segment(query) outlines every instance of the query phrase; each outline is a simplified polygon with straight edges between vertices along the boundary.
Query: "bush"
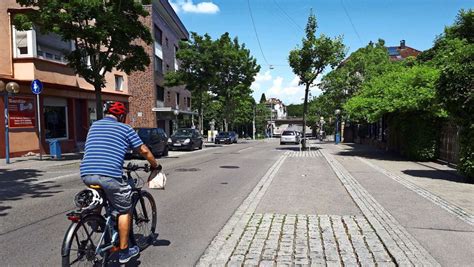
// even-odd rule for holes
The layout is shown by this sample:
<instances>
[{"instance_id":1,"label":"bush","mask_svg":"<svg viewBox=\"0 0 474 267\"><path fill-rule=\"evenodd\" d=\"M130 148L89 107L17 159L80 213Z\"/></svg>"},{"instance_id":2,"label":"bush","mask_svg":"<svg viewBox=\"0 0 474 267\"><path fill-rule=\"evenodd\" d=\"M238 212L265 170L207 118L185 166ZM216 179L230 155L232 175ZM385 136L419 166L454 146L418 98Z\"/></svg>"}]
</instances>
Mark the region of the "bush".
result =
<instances>
[{"instance_id":1,"label":"bush","mask_svg":"<svg viewBox=\"0 0 474 267\"><path fill-rule=\"evenodd\" d=\"M432 160L436 158L439 144L439 129L437 129L437 125L439 125L439 121L426 113L412 113L408 114L402 114L394 115L390 124L394 126L392 131L398 131L400 149L400 153L412 160L423 161Z\"/></svg>"},{"instance_id":2,"label":"bush","mask_svg":"<svg viewBox=\"0 0 474 267\"><path fill-rule=\"evenodd\" d=\"M470 180L470 182L474 182L474 124L472 124L462 127L460 135L460 160L458 166L458 170Z\"/></svg>"}]
</instances>

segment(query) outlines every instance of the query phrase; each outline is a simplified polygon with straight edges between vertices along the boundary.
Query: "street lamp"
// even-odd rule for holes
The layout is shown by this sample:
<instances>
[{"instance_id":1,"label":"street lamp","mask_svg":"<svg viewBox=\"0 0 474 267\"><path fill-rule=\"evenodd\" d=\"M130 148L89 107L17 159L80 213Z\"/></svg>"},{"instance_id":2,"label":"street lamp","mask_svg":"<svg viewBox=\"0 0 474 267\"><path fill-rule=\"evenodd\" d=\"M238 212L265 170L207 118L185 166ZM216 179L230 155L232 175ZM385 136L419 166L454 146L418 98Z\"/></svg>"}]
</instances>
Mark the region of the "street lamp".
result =
<instances>
[{"instance_id":1,"label":"street lamp","mask_svg":"<svg viewBox=\"0 0 474 267\"><path fill-rule=\"evenodd\" d=\"M340 141L340 136L338 126L339 120L338 122L339 115L341 111L340 109L336 109L335 112L336 122L335 120L336 125L335 130L335 142L337 145Z\"/></svg>"},{"instance_id":2,"label":"street lamp","mask_svg":"<svg viewBox=\"0 0 474 267\"><path fill-rule=\"evenodd\" d=\"M5 83L4 82L0 80L0 93L3 93L4 97L4 105L5 127L5 158L6 164L10 163L9 153L10 155L9 140L9 126L8 105L8 99L9 95L18 93L20 89L18 83L14 82L10 82L5 85Z\"/></svg>"},{"instance_id":3,"label":"street lamp","mask_svg":"<svg viewBox=\"0 0 474 267\"><path fill-rule=\"evenodd\" d=\"M175 131L178 129L178 116L180 112L178 109L176 109L173 111L173 115L174 114L176 118Z\"/></svg>"}]
</instances>

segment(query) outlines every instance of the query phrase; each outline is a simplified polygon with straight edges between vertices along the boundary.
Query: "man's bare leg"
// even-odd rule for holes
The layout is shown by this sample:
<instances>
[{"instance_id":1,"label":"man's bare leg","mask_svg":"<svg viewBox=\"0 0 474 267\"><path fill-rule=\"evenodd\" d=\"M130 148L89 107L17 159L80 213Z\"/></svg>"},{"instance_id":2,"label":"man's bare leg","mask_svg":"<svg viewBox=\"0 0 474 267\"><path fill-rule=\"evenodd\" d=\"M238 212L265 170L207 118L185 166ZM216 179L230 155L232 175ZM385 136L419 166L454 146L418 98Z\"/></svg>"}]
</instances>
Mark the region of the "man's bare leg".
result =
<instances>
[{"instance_id":1,"label":"man's bare leg","mask_svg":"<svg viewBox=\"0 0 474 267\"><path fill-rule=\"evenodd\" d=\"M128 212L127 214L122 214L118 216L118 229L119 233L120 249L123 250L128 248L128 242L130 229L131 221L131 216Z\"/></svg>"}]
</instances>

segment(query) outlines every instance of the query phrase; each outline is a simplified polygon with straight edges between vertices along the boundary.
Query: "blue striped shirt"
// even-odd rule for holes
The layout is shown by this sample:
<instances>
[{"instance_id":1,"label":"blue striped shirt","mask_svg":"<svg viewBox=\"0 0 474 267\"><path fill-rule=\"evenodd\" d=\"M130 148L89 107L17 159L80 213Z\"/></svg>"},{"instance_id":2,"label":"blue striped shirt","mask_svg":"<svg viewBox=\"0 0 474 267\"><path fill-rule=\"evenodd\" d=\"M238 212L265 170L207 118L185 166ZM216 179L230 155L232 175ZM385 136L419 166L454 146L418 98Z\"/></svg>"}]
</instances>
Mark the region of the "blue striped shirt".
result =
<instances>
[{"instance_id":1,"label":"blue striped shirt","mask_svg":"<svg viewBox=\"0 0 474 267\"><path fill-rule=\"evenodd\" d=\"M122 123L111 117L107 117L93 123L88 133L85 148L85 153L80 168L80 172L81 176L90 175L99 175L117 178L122 178L122 167L124 163L124 158L127 151L138 147L143 144L143 143L135 131L129 125Z\"/></svg>"}]
</instances>

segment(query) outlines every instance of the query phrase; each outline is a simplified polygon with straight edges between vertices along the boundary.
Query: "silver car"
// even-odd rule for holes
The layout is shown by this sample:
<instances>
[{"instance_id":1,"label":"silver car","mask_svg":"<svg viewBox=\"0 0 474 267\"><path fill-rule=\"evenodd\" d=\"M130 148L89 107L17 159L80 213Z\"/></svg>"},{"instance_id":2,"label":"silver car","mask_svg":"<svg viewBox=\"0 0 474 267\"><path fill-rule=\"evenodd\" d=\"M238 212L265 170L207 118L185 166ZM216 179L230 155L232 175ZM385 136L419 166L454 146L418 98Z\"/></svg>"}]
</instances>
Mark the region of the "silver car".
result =
<instances>
[{"instance_id":1,"label":"silver car","mask_svg":"<svg viewBox=\"0 0 474 267\"><path fill-rule=\"evenodd\" d=\"M296 131L291 131L287 130L282 132L280 139L280 145L291 143L292 144L299 144L300 142L300 136L298 132Z\"/></svg>"}]
</instances>

